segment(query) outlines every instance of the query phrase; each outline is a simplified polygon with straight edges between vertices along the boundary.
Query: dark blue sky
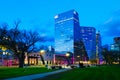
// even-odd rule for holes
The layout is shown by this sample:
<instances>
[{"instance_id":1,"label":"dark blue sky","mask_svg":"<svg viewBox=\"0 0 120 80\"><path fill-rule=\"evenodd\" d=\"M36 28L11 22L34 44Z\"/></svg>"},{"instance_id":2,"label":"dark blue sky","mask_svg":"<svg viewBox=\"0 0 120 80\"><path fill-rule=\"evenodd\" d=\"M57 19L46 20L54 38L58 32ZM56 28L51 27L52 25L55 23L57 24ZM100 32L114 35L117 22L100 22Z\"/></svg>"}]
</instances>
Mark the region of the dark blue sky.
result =
<instances>
[{"instance_id":1,"label":"dark blue sky","mask_svg":"<svg viewBox=\"0 0 120 80\"><path fill-rule=\"evenodd\" d=\"M69 10L74 9L79 13L80 25L83 26L87 26L94 27L98 30L100 30L102 37L102 43L104 44L109 43L110 45L113 41L112 37L120 36L120 0L0 0L0 24L4 22L6 22L12 27L15 20L21 20L21 26L20 24L21 29L26 29L39 31L41 34L41 36L52 37L54 36L54 17L56 14L64 12Z\"/></svg>"}]
</instances>

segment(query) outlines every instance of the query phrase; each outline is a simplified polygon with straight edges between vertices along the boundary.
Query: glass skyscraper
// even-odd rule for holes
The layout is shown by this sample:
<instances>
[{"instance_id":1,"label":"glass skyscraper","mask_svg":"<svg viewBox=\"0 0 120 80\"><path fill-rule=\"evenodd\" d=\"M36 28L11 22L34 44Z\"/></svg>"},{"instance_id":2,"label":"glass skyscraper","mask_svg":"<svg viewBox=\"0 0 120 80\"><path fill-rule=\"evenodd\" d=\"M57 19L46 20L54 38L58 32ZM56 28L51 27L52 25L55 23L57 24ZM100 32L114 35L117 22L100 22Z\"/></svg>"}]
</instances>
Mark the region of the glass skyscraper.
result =
<instances>
[{"instance_id":1,"label":"glass skyscraper","mask_svg":"<svg viewBox=\"0 0 120 80\"><path fill-rule=\"evenodd\" d=\"M75 46L75 42L80 42L80 38L81 38L79 33L80 33L79 19L78 14L75 10L71 10L57 15L54 17L55 21L55 53L58 54L66 54L68 52L73 53L73 56L75 56L74 48Z\"/></svg>"},{"instance_id":2,"label":"glass skyscraper","mask_svg":"<svg viewBox=\"0 0 120 80\"><path fill-rule=\"evenodd\" d=\"M54 17L55 21L55 54L60 54L64 55L69 52L72 53L72 54L74 61L82 61L80 60L84 61L91 60L96 60L96 55L99 55L97 54L96 54L96 42L98 42L99 40L96 41L96 29L93 27L88 27L80 26L79 22L79 18L78 14L75 10L71 10L60 14L58 14ZM97 46L98 49L100 47L98 46ZM100 43L101 45L101 42Z\"/></svg>"},{"instance_id":3,"label":"glass skyscraper","mask_svg":"<svg viewBox=\"0 0 120 80\"><path fill-rule=\"evenodd\" d=\"M80 29L81 27L80 31L81 37L86 49L88 56L90 60L95 60L96 58L96 29L93 27L87 27L81 26Z\"/></svg>"}]
</instances>

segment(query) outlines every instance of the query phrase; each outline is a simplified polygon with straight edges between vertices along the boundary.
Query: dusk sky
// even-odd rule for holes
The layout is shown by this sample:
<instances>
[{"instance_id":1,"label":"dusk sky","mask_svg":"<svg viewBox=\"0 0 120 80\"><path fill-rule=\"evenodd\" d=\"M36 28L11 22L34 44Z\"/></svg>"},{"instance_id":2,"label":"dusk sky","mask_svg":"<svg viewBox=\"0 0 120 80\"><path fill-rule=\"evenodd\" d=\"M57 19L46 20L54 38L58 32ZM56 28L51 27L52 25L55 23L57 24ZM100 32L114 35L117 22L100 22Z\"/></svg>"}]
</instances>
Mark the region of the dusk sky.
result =
<instances>
[{"instance_id":1,"label":"dusk sky","mask_svg":"<svg viewBox=\"0 0 120 80\"><path fill-rule=\"evenodd\" d=\"M77 11L79 15L80 23L81 26L95 27L98 32L98 29L101 33L102 39L102 43L103 45L107 43L110 44L114 43L113 42L113 37L115 37L120 36L120 0L0 0L0 24L2 24L4 22L8 23L10 27L12 27L15 20L21 20L21 23L20 28L23 29L35 30L39 32L41 35L42 36L53 38L54 36L54 16L57 14L73 9Z\"/></svg>"}]
</instances>

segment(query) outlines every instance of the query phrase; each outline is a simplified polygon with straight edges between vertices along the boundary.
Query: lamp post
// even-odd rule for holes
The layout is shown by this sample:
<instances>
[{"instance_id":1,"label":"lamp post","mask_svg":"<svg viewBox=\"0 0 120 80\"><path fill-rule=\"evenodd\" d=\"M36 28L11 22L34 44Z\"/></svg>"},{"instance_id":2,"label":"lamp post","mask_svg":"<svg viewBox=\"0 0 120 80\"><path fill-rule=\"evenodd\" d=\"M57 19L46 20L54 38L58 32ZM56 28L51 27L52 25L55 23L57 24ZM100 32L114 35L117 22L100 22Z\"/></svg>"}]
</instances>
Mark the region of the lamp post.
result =
<instances>
[{"instance_id":1,"label":"lamp post","mask_svg":"<svg viewBox=\"0 0 120 80\"><path fill-rule=\"evenodd\" d=\"M45 50L40 50L39 55L40 53L40 57L43 63L43 65L45 65L44 58L43 59L43 54L45 54Z\"/></svg>"},{"instance_id":2,"label":"lamp post","mask_svg":"<svg viewBox=\"0 0 120 80\"><path fill-rule=\"evenodd\" d=\"M69 59L70 53L66 53L65 55L67 59L68 64L70 64Z\"/></svg>"},{"instance_id":3,"label":"lamp post","mask_svg":"<svg viewBox=\"0 0 120 80\"><path fill-rule=\"evenodd\" d=\"M71 55L68 53L66 53L66 57L69 57Z\"/></svg>"},{"instance_id":4,"label":"lamp post","mask_svg":"<svg viewBox=\"0 0 120 80\"><path fill-rule=\"evenodd\" d=\"M41 55L45 54L45 50L40 50L40 55Z\"/></svg>"},{"instance_id":5,"label":"lamp post","mask_svg":"<svg viewBox=\"0 0 120 80\"><path fill-rule=\"evenodd\" d=\"M80 58L79 54L77 57L78 58Z\"/></svg>"}]
</instances>

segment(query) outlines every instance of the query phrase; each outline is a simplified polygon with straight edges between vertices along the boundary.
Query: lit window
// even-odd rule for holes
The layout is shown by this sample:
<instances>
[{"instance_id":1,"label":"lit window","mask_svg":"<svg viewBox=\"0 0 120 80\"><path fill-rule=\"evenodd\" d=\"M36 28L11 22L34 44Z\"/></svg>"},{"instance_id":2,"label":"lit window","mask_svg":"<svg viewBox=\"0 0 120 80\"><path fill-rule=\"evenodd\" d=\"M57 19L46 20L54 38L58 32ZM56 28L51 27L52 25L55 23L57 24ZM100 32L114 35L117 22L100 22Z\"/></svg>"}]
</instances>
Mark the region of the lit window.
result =
<instances>
[{"instance_id":1,"label":"lit window","mask_svg":"<svg viewBox=\"0 0 120 80\"><path fill-rule=\"evenodd\" d=\"M90 41L92 41L91 39Z\"/></svg>"},{"instance_id":2,"label":"lit window","mask_svg":"<svg viewBox=\"0 0 120 80\"><path fill-rule=\"evenodd\" d=\"M84 30L82 28L81 32L84 33Z\"/></svg>"},{"instance_id":3,"label":"lit window","mask_svg":"<svg viewBox=\"0 0 120 80\"><path fill-rule=\"evenodd\" d=\"M87 40L89 38L84 38Z\"/></svg>"}]
</instances>

